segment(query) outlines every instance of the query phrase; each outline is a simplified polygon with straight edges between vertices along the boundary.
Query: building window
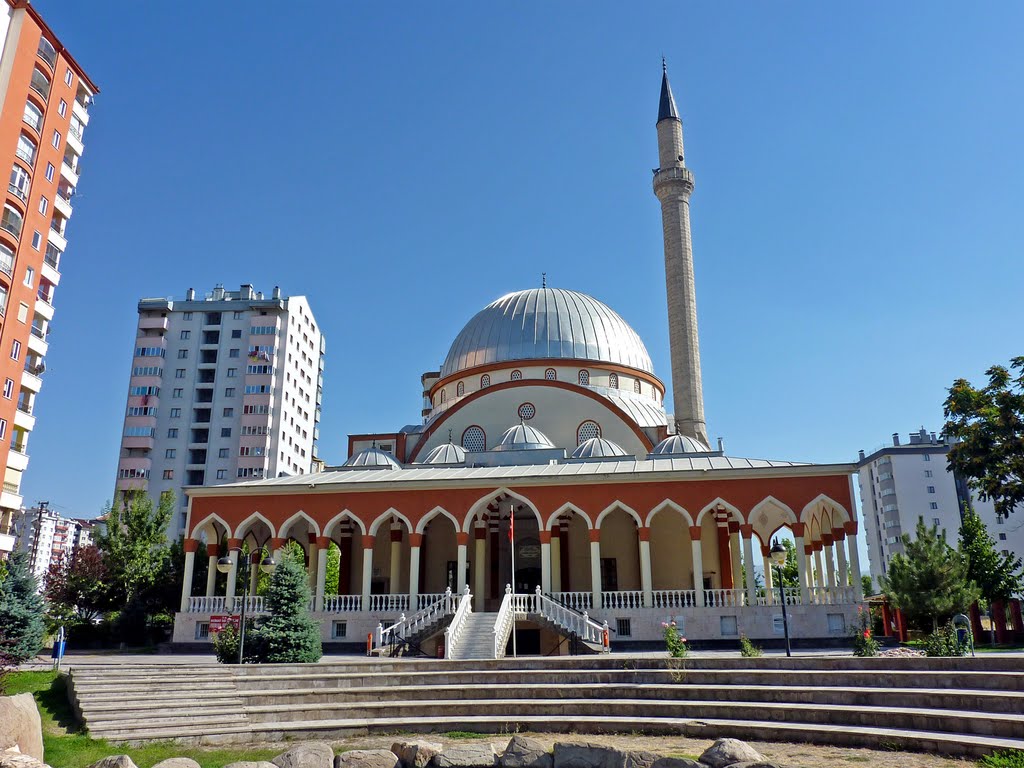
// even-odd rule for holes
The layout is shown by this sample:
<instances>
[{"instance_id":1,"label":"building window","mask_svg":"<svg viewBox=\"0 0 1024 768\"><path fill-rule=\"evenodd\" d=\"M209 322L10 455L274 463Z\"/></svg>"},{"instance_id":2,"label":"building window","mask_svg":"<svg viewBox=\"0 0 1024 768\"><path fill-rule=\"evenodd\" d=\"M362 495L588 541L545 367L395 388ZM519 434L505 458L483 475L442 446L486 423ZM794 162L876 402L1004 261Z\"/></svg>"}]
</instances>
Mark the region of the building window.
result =
<instances>
[{"instance_id":1,"label":"building window","mask_svg":"<svg viewBox=\"0 0 1024 768\"><path fill-rule=\"evenodd\" d=\"M31 101L26 101L23 116L23 121L32 127L37 131L41 131L43 120L43 116L41 110Z\"/></svg>"},{"instance_id":2,"label":"building window","mask_svg":"<svg viewBox=\"0 0 1024 768\"><path fill-rule=\"evenodd\" d=\"M188 350L186 349L180 349L182 350L178 350L177 358L180 359L187 359L188 357Z\"/></svg>"},{"instance_id":3,"label":"building window","mask_svg":"<svg viewBox=\"0 0 1024 768\"><path fill-rule=\"evenodd\" d=\"M582 386L588 386L590 383L590 375L588 370L580 370L578 374L578 383Z\"/></svg>"},{"instance_id":4,"label":"building window","mask_svg":"<svg viewBox=\"0 0 1024 768\"><path fill-rule=\"evenodd\" d=\"M237 368L228 368L227 371L226 376L230 378L236 377L237 375Z\"/></svg>"},{"instance_id":5,"label":"building window","mask_svg":"<svg viewBox=\"0 0 1024 768\"><path fill-rule=\"evenodd\" d=\"M485 388L490 386L491 380L490 382L490 377L487 373L481 376L480 384L481 388Z\"/></svg>"},{"instance_id":6,"label":"building window","mask_svg":"<svg viewBox=\"0 0 1024 768\"><path fill-rule=\"evenodd\" d=\"M221 431L221 436L222 438L226 438L231 437L231 432L232 432L231 428L222 428Z\"/></svg>"},{"instance_id":7,"label":"building window","mask_svg":"<svg viewBox=\"0 0 1024 768\"><path fill-rule=\"evenodd\" d=\"M73 75L71 69L67 68L64 80L66 84L70 86L73 80Z\"/></svg>"},{"instance_id":8,"label":"building window","mask_svg":"<svg viewBox=\"0 0 1024 768\"><path fill-rule=\"evenodd\" d=\"M226 479L226 470L222 469L218 469L216 473L216 479Z\"/></svg>"},{"instance_id":9,"label":"building window","mask_svg":"<svg viewBox=\"0 0 1024 768\"><path fill-rule=\"evenodd\" d=\"M240 349L236 348L229 349L229 358L240 358Z\"/></svg>"},{"instance_id":10,"label":"building window","mask_svg":"<svg viewBox=\"0 0 1024 768\"><path fill-rule=\"evenodd\" d=\"M229 458L229 448L221 448L218 452L218 458Z\"/></svg>"},{"instance_id":11,"label":"building window","mask_svg":"<svg viewBox=\"0 0 1024 768\"><path fill-rule=\"evenodd\" d=\"M0 221L0 228L4 229L16 237L20 237L23 221L23 217L16 209L9 205L5 205Z\"/></svg>"},{"instance_id":12,"label":"building window","mask_svg":"<svg viewBox=\"0 0 1024 768\"><path fill-rule=\"evenodd\" d=\"M39 213L45 215L48 209L48 200L45 196L41 196L39 203Z\"/></svg>"},{"instance_id":13,"label":"building window","mask_svg":"<svg viewBox=\"0 0 1024 768\"><path fill-rule=\"evenodd\" d=\"M445 390L442 389L440 393L439 401L442 405L446 402L446 394Z\"/></svg>"},{"instance_id":14,"label":"building window","mask_svg":"<svg viewBox=\"0 0 1024 768\"><path fill-rule=\"evenodd\" d=\"M457 385L456 392L457 397L462 397L465 393L465 387L464 382L459 381Z\"/></svg>"},{"instance_id":15,"label":"building window","mask_svg":"<svg viewBox=\"0 0 1024 768\"><path fill-rule=\"evenodd\" d=\"M168 480L172 480L174 476L174 472L172 469L168 469L163 471L163 479Z\"/></svg>"},{"instance_id":16,"label":"building window","mask_svg":"<svg viewBox=\"0 0 1024 768\"><path fill-rule=\"evenodd\" d=\"M30 177L28 172L18 164L13 164L9 184L9 191L16 195L20 200L27 201L30 183Z\"/></svg>"},{"instance_id":17,"label":"building window","mask_svg":"<svg viewBox=\"0 0 1024 768\"><path fill-rule=\"evenodd\" d=\"M929 478L933 476L933 474L932 470L925 470L924 474L926 475L924 476Z\"/></svg>"},{"instance_id":18,"label":"building window","mask_svg":"<svg viewBox=\"0 0 1024 768\"><path fill-rule=\"evenodd\" d=\"M181 398L183 394L183 389L181 388L174 388L172 394L172 398Z\"/></svg>"},{"instance_id":19,"label":"building window","mask_svg":"<svg viewBox=\"0 0 1024 768\"><path fill-rule=\"evenodd\" d=\"M512 381L517 381L522 380L522 371L516 369L511 372L510 379Z\"/></svg>"},{"instance_id":20,"label":"building window","mask_svg":"<svg viewBox=\"0 0 1024 768\"><path fill-rule=\"evenodd\" d=\"M178 437L178 428L169 428L167 434L168 439L173 439Z\"/></svg>"},{"instance_id":21,"label":"building window","mask_svg":"<svg viewBox=\"0 0 1024 768\"><path fill-rule=\"evenodd\" d=\"M233 329L231 332L231 338L234 339L240 339L242 334L241 333L241 329Z\"/></svg>"},{"instance_id":22,"label":"building window","mask_svg":"<svg viewBox=\"0 0 1024 768\"><path fill-rule=\"evenodd\" d=\"M228 407L223 409L223 414L222 412L223 417L233 417L233 408Z\"/></svg>"},{"instance_id":23,"label":"building window","mask_svg":"<svg viewBox=\"0 0 1024 768\"><path fill-rule=\"evenodd\" d=\"M933 510L937 510L938 506L937 502L930 502L930 509Z\"/></svg>"},{"instance_id":24,"label":"building window","mask_svg":"<svg viewBox=\"0 0 1024 768\"><path fill-rule=\"evenodd\" d=\"M937 492L936 491L935 486L927 486L927 491L929 494L933 494Z\"/></svg>"},{"instance_id":25,"label":"building window","mask_svg":"<svg viewBox=\"0 0 1024 768\"><path fill-rule=\"evenodd\" d=\"M34 231L32 239L32 247L36 250L40 250L42 243L42 234L38 231Z\"/></svg>"},{"instance_id":26,"label":"building window","mask_svg":"<svg viewBox=\"0 0 1024 768\"><path fill-rule=\"evenodd\" d=\"M486 450L486 437L483 429L478 426L469 426L463 433L461 441L462 447L471 452L480 452Z\"/></svg>"},{"instance_id":27,"label":"building window","mask_svg":"<svg viewBox=\"0 0 1024 768\"><path fill-rule=\"evenodd\" d=\"M185 379L186 369L176 369L175 376L175 378L180 379Z\"/></svg>"},{"instance_id":28,"label":"building window","mask_svg":"<svg viewBox=\"0 0 1024 768\"><path fill-rule=\"evenodd\" d=\"M999 541L1003 541L1007 540L1007 534L1005 533L999 533Z\"/></svg>"},{"instance_id":29,"label":"building window","mask_svg":"<svg viewBox=\"0 0 1024 768\"><path fill-rule=\"evenodd\" d=\"M11 353L10 355L12 359L17 360L20 358L21 346L21 341L13 340L12 345Z\"/></svg>"},{"instance_id":30,"label":"building window","mask_svg":"<svg viewBox=\"0 0 1024 768\"><path fill-rule=\"evenodd\" d=\"M617 389L619 385L618 376L616 373L611 373L609 377L609 388Z\"/></svg>"},{"instance_id":31,"label":"building window","mask_svg":"<svg viewBox=\"0 0 1024 768\"><path fill-rule=\"evenodd\" d=\"M53 181L55 173L55 166L51 163L47 163L45 174L47 181Z\"/></svg>"},{"instance_id":32,"label":"building window","mask_svg":"<svg viewBox=\"0 0 1024 768\"><path fill-rule=\"evenodd\" d=\"M625 637L631 637L631 619L627 618L616 618L616 633L620 638Z\"/></svg>"},{"instance_id":33,"label":"building window","mask_svg":"<svg viewBox=\"0 0 1024 768\"><path fill-rule=\"evenodd\" d=\"M936 517L937 518L933 518L933 525L937 528L940 524L940 519Z\"/></svg>"},{"instance_id":34,"label":"building window","mask_svg":"<svg viewBox=\"0 0 1024 768\"><path fill-rule=\"evenodd\" d=\"M181 408L171 408L169 414L170 418L180 418L181 414Z\"/></svg>"},{"instance_id":35,"label":"building window","mask_svg":"<svg viewBox=\"0 0 1024 768\"><path fill-rule=\"evenodd\" d=\"M32 267L26 267L23 284L28 287L33 288L35 271Z\"/></svg>"},{"instance_id":36,"label":"building window","mask_svg":"<svg viewBox=\"0 0 1024 768\"><path fill-rule=\"evenodd\" d=\"M347 637L347 621L332 621L332 639L339 639Z\"/></svg>"},{"instance_id":37,"label":"building window","mask_svg":"<svg viewBox=\"0 0 1024 768\"><path fill-rule=\"evenodd\" d=\"M557 379L557 375L555 369L551 368L546 368L544 375L545 380L551 381L555 381Z\"/></svg>"},{"instance_id":38,"label":"building window","mask_svg":"<svg viewBox=\"0 0 1024 768\"><path fill-rule=\"evenodd\" d=\"M19 137L16 150L16 156L30 166L33 166L36 157L37 147L36 143L30 138L22 133Z\"/></svg>"},{"instance_id":39,"label":"building window","mask_svg":"<svg viewBox=\"0 0 1024 768\"><path fill-rule=\"evenodd\" d=\"M6 246L0 244L0 270L8 275L13 274L14 262L14 254L12 250Z\"/></svg>"},{"instance_id":40,"label":"building window","mask_svg":"<svg viewBox=\"0 0 1024 768\"><path fill-rule=\"evenodd\" d=\"M5 419L0 419L0 439L2 439L6 436L7 420Z\"/></svg>"},{"instance_id":41,"label":"building window","mask_svg":"<svg viewBox=\"0 0 1024 768\"><path fill-rule=\"evenodd\" d=\"M176 458L176 449L165 449L165 459L172 459Z\"/></svg>"},{"instance_id":42,"label":"building window","mask_svg":"<svg viewBox=\"0 0 1024 768\"><path fill-rule=\"evenodd\" d=\"M931 462L931 455L929 454L924 454L923 456L923 460L927 462Z\"/></svg>"},{"instance_id":43,"label":"building window","mask_svg":"<svg viewBox=\"0 0 1024 768\"><path fill-rule=\"evenodd\" d=\"M641 394L641 383L639 379L635 379L634 382L634 392L637 394Z\"/></svg>"},{"instance_id":44,"label":"building window","mask_svg":"<svg viewBox=\"0 0 1024 768\"><path fill-rule=\"evenodd\" d=\"M225 397L234 397L236 392L235 388L233 387L227 387L229 388L225 388Z\"/></svg>"},{"instance_id":45,"label":"building window","mask_svg":"<svg viewBox=\"0 0 1024 768\"><path fill-rule=\"evenodd\" d=\"M183 330L181 331L180 332L180 339L182 340L186 340L190 339L190 330Z\"/></svg>"},{"instance_id":46,"label":"building window","mask_svg":"<svg viewBox=\"0 0 1024 768\"><path fill-rule=\"evenodd\" d=\"M59 103L58 112L61 117L66 117L67 107L67 102L62 98Z\"/></svg>"},{"instance_id":47,"label":"building window","mask_svg":"<svg viewBox=\"0 0 1024 768\"><path fill-rule=\"evenodd\" d=\"M193 312L184 312L183 315L183 320L192 320L193 316Z\"/></svg>"},{"instance_id":48,"label":"building window","mask_svg":"<svg viewBox=\"0 0 1024 768\"><path fill-rule=\"evenodd\" d=\"M591 420L586 420L578 427L577 434L577 445L581 444L587 440L601 436L601 430L599 424Z\"/></svg>"},{"instance_id":49,"label":"building window","mask_svg":"<svg viewBox=\"0 0 1024 768\"><path fill-rule=\"evenodd\" d=\"M3 396L7 399L11 399L13 395L14 382L12 379L8 378L5 383L3 391Z\"/></svg>"},{"instance_id":50,"label":"building window","mask_svg":"<svg viewBox=\"0 0 1024 768\"><path fill-rule=\"evenodd\" d=\"M536 407L531 403L527 402L520 405L518 409L518 414L521 420L531 420L536 414Z\"/></svg>"}]
</instances>

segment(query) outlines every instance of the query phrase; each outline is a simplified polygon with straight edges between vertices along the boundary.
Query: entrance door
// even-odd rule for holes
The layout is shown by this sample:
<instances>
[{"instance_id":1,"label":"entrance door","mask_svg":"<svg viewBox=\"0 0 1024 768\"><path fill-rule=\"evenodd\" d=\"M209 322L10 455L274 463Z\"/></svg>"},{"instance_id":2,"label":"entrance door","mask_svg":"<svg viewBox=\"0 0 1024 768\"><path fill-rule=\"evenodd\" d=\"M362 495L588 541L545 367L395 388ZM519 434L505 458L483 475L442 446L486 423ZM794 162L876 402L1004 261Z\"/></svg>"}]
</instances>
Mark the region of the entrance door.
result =
<instances>
[{"instance_id":1,"label":"entrance door","mask_svg":"<svg viewBox=\"0 0 1024 768\"><path fill-rule=\"evenodd\" d=\"M616 558L601 558L600 562L601 578L601 587L603 592L618 592L617 563Z\"/></svg>"}]
</instances>

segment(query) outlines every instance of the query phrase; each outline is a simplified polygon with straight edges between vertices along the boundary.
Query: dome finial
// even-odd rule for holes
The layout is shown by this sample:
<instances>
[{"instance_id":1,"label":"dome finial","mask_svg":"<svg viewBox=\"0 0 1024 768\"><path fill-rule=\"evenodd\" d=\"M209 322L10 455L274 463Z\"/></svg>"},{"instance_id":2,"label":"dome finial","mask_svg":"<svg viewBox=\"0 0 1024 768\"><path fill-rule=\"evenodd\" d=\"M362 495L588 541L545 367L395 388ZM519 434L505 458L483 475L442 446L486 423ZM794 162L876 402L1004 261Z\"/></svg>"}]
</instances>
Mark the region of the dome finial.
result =
<instances>
[{"instance_id":1,"label":"dome finial","mask_svg":"<svg viewBox=\"0 0 1024 768\"><path fill-rule=\"evenodd\" d=\"M542 288L546 288L546 272L542 272Z\"/></svg>"},{"instance_id":2,"label":"dome finial","mask_svg":"<svg viewBox=\"0 0 1024 768\"><path fill-rule=\"evenodd\" d=\"M451 443L452 443L452 430L450 429L448 429L448 442Z\"/></svg>"}]
</instances>

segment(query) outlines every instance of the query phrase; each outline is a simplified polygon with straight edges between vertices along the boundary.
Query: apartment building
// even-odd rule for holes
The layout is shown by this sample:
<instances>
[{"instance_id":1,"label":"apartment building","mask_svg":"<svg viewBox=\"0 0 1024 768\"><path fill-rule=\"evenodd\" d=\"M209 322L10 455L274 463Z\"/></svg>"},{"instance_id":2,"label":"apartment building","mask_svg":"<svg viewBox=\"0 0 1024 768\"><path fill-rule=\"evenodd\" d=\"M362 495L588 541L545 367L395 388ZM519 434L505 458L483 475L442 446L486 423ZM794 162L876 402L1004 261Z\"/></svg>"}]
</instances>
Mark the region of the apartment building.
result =
<instances>
[{"instance_id":1,"label":"apartment building","mask_svg":"<svg viewBox=\"0 0 1024 768\"><path fill-rule=\"evenodd\" d=\"M28 465L28 438L35 425L35 400L41 388L50 323L54 315L55 292L60 281L60 263L67 248L67 226L80 173L84 131L89 121L89 108L98 89L28 0L3 0L0 7L0 161L12 170L0 220L0 427L0 464L5 470L0 497L0 558L10 545L14 516L22 507L21 478Z\"/></svg>"},{"instance_id":2,"label":"apartment building","mask_svg":"<svg viewBox=\"0 0 1024 768\"><path fill-rule=\"evenodd\" d=\"M44 580L51 566L71 559L78 550L92 543L93 521L62 517L54 511L43 506L24 510L19 515L17 543L18 549L29 553L31 571L43 589Z\"/></svg>"},{"instance_id":3,"label":"apartment building","mask_svg":"<svg viewBox=\"0 0 1024 768\"><path fill-rule=\"evenodd\" d=\"M138 318L115 491L144 488L156 502L163 491L173 490L178 500L168 533L173 538L182 533L188 502L181 488L309 473L315 462L322 391L325 339L304 296L283 297L278 287L268 297L245 284L237 291L226 291L221 285L201 298L190 288L184 299L146 298L138 303Z\"/></svg>"},{"instance_id":4,"label":"apartment building","mask_svg":"<svg viewBox=\"0 0 1024 768\"><path fill-rule=\"evenodd\" d=\"M876 586L893 556L904 551L902 536L905 532L913 537L918 519L923 517L926 524L945 529L948 543L955 546L958 538L964 502L968 502L985 523L998 549L1024 556L1024 510L1017 511L1007 519L998 517L991 502L981 500L964 481L949 470L946 457L951 446L944 438L922 428L903 443L898 433L893 434L891 443L866 454L863 450L859 452L858 469L862 517L865 522L871 576Z\"/></svg>"}]
</instances>

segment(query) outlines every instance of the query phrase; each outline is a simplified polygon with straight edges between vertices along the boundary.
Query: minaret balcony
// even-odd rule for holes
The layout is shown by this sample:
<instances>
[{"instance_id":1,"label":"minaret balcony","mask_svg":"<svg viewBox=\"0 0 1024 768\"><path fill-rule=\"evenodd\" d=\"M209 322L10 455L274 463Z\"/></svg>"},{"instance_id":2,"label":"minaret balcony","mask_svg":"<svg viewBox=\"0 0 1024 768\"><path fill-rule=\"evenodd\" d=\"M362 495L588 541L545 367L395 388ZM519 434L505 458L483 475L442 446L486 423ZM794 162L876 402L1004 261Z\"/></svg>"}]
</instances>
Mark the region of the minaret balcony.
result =
<instances>
[{"instance_id":1,"label":"minaret balcony","mask_svg":"<svg viewBox=\"0 0 1024 768\"><path fill-rule=\"evenodd\" d=\"M670 167L668 168L658 169L654 171L653 185L656 193L660 187L670 184L676 184L680 183L685 185L687 193L692 192L694 185L694 178L692 173L688 168L682 167Z\"/></svg>"}]
</instances>

